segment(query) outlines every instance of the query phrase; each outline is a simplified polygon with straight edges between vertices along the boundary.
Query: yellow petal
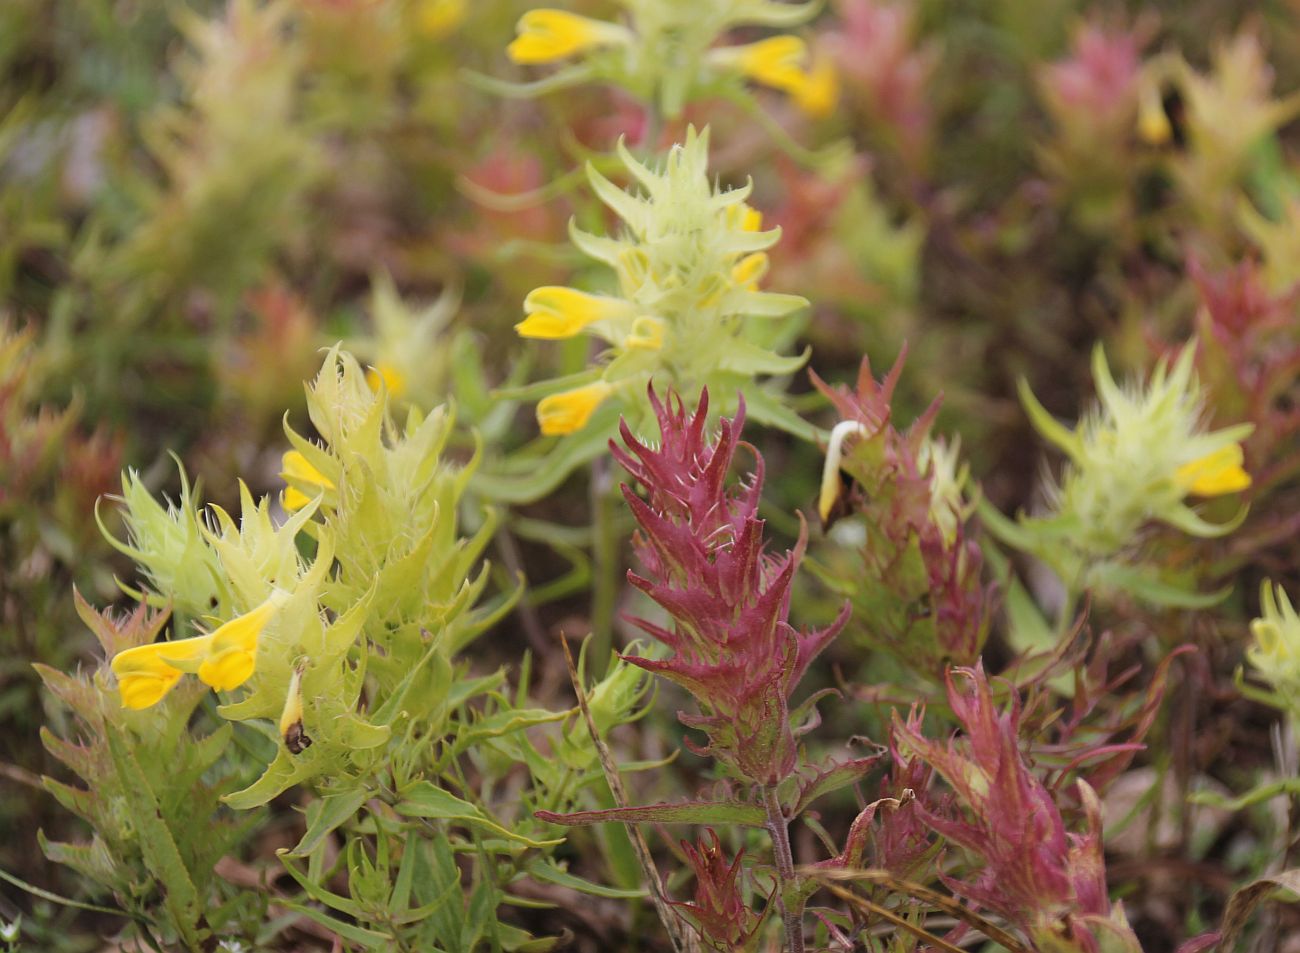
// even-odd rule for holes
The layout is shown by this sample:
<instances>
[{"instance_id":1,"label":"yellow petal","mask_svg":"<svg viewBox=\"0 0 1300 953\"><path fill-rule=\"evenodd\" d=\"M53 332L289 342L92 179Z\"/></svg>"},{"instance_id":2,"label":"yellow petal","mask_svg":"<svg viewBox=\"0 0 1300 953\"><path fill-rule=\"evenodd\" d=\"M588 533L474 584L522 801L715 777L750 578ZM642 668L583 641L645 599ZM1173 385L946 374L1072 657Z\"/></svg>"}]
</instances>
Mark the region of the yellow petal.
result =
<instances>
[{"instance_id":1,"label":"yellow petal","mask_svg":"<svg viewBox=\"0 0 1300 953\"><path fill-rule=\"evenodd\" d=\"M292 478L300 482L311 484L327 489L335 489L335 484L312 464L306 458L299 450L289 450L283 454L281 476L285 478Z\"/></svg>"},{"instance_id":2,"label":"yellow petal","mask_svg":"<svg viewBox=\"0 0 1300 953\"><path fill-rule=\"evenodd\" d=\"M559 286L544 286L533 290L524 300L525 320L516 325L516 331L523 337L539 339L560 339L572 337L594 322L624 314L628 311L628 303L618 298L588 294L571 288Z\"/></svg>"},{"instance_id":3,"label":"yellow petal","mask_svg":"<svg viewBox=\"0 0 1300 953\"><path fill-rule=\"evenodd\" d=\"M404 374L391 364L381 362L366 371L366 380L372 391L378 393L382 386L391 398L397 398L406 392L406 378Z\"/></svg>"},{"instance_id":4,"label":"yellow petal","mask_svg":"<svg viewBox=\"0 0 1300 953\"><path fill-rule=\"evenodd\" d=\"M431 39L439 39L448 35L465 20L467 0L422 0L416 11L416 24L419 33Z\"/></svg>"},{"instance_id":5,"label":"yellow petal","mask_svg":"<svg viewBox=\"0 0 1300 953\"><path fill-rule=\"evenodd\" d=\"M193 669L192 661L207 651L211 641L210 635L187 639L142 645L118 653L111 662L111 669L117 677L120 696L124 707L135 709L147 708L157 703L175 686L186 670Z\"/></svg>"},{"instance_id":6,"label":"yellow petal","mask_svg":"<svg viewBox=\"0 0 1300 953\"><path fill-rule=\"evenodd\" d=\"M211 643L206 657L197 673L203 682L220 691L228 691L243 683L253 674L259 638L267 624L287 597L278 591L257 607L223 624L210 635Z\"/></svg>"},{"instance_id":7,"label":"yellow petal","mask_svg":"<svg viewBox=\"0 0 1300 953\"><path fill-rule=\"evenodd\" d=\"M238 647L231 647L224 651L211 654L200 666L198 674L201 681L218 691L230 691L242 684L252 675L255 669L255 653Z\"/></svg>"},{"instance_id":8,"label":"yellow petal","mask_svg":"<svg viewBox=\"0 0 1300 953\"><path fill-rule=\"evenodd\" d=\"M789 90L803 81L804 74L803 65L807 58L807 47L801 38L789 35L782 35L773 37L730 51L740 72L757 82L783 90Z\"/></svg>"},{"instance_id":9,"label":"yellow petal","mask_svg":"<svg viewBox=\"0 0 1300 953\"><path fill-rule=\"evenodd\" d=\"M542 398L537 407L537 418L543 435L562 435L572 433L584 427L594 411L613 391L613 387L604 381L597 381L591 384Z\"/></svg>"},{"instance_id":10,"label":"yellow petal","mask_svg":"<svg viewBox=\"0 0 1300 953\"><path fill-rule=\"evenodd\" d=\"M118 681L119 693L123 707L135 710L145 709L157 703L175 686L182 676L181 672L173 669L169 674L160 675L134 674L120 677Z\"/></svg>"},{"instance_id":11,"label":"yellow petal","mask_svg":"<svg viewBox=\"0 0 1300 953\"><path fill-rule=\"evenodd\" d=\"M748 290L756 290L758 283L766 272L769 264L767 255L761 252L748 255L739 261L732 269L731 276L734 284Z\"/></svg>"},{"instance_id":12,"label":"yellow petal","mask_svg":"<svg viewBox=\"0 0 1300 953\"><path fill-rule=\"evenodd\" d=\"M814 118L824 118L833 112L839 97L839 88L838 75L829 59L821 58L816 61L810 71L802 75L796 83L787 90L792 96L797 106L805 113Z\"/></svg>"},{"instance_id":13,"label":"yellow petal","mask_svg":"<svg viewBox=\"0 0 1300 953\"><path fill-rule=\"evenodd\" d=\"M1155 83L1147 82L1143 86L1139 95L1138 128L1139 137L1149 145L1163 145L1172 138L1172 128L1164 108L1159 87Z\"/></svg>"},{"instance_id":14,"label":"yellow petal","mask_svg":"<svg viewBox=\"0 0 1300 953\"><path fill-rule=\"evenodd\" d=\"M310 489L329 490L335 489L335 484L323 474L298 450L289 450L283 454L281 477L287 481L291 481L305 485ZM313 498L291 483L283 493L282 502L286 511L293 512L307 505Z\"/></svg>"},{"instance_id":15,"label":"yellow petal","mask_svg":"<svg viewBox=\"0 0 1300 953\"><path fill-rule=\"evenodd\" d=\"M1208 497L1228 494L1243 490L1251 486L1251 478L1242 465L1244 457L1240 444L1232 443L1178 468L1174 477L1175 483L1189 494Z\"/></svg>"},{"instance_id":16,"label":"yellow petal","mask_svg":"<svg viewBox=\"0 0 1300 953\"><path fill-rule=\"evenodd\" d=\"M517 37L507 48L508 55L515 62L521 64L540 64L552 62L592 49L627 42L627 31L615 25L554 9L539 9L526 12L517 23Z\"/></svg>"},{"instance_id":17,"label":"yellow petal","mask_svg":"<svg viewBox=\"0 0 1300 953\"><path fill-rule=\"evenodd\" d=\"M290 513L295 512L310 503L312 499L294 487L290 486L285 489L282 498L282 504L285 510Z\"/></svg>"}]
</instances>

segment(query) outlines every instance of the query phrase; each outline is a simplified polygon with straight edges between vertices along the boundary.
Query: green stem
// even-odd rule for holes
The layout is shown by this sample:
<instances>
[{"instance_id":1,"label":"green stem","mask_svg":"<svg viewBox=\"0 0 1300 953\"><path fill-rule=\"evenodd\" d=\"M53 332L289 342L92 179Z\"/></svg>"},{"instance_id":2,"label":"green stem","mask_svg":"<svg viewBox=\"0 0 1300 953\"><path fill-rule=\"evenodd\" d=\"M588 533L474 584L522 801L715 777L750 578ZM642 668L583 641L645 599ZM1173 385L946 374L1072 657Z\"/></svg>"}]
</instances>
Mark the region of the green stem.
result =
<instances>
[{"instance_id":1,"label":"green stem","mask_svg":"<svg viewBox=\"0 0 1300 953\"><path fill-rule=\"evenodd\" d=\"M775 785L765 785L763 789L764 806L767 814L767 828L772 838L777 876L777 892L786 934L786 953L804 953L804 942L802 918L803 900L788 903L787 893L795 884L794 864L788 829L788 822L780 802Z\"/></svg>"},{"instance_id":2,"label":"green stem","mask_svg":"<svg viewBox=\"0 0 1300 953\"><path fill-rule=\"evenodd\" d=\"M592 636L588 659L589 673L597 681L605 675L613 640L613 627L618 597L623 577L623 567L618 526L618 497L615 491L610 459L605 455L594 459L591 467L590 498L593 521L593 589L590 625Z\"/></svg>"}]
</instances>

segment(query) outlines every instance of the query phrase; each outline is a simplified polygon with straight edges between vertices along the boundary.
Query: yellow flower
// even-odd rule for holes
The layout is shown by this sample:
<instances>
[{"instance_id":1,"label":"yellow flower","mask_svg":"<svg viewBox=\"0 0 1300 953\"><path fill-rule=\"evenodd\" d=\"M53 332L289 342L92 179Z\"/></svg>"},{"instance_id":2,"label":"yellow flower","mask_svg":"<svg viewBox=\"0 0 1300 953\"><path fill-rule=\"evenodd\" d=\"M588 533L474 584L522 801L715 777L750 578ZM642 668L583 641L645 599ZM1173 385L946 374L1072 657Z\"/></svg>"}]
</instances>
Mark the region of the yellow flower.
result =
<instances>
[{"instance_id":1,"label":"yellow flower","mask_svg":"<svg viewBox=\"0 0 1300 953\"><path fill-rule=\"evenodd\" d=\"M323 491L335 489L335 484L308 461L300 451L291 450L283 453L281 477L287 481L292 480L310 487L316 487ZM284 490L283 505L287 511L293 512L307 505L313 499L291 484Z\"/></svg>"},{"instance_id":2,"label":"yellow flower","mask_svg":"<svg viewBox=\"0 0 1300 953\"><path fill-rule=\"evenodd\" d=\"M558 286L544 286L531 291L524 300L525 319L514 327L521 337L543 339L560 339L572 337L594 322L628 313L629 304L621 299L588 294L571 288Z\"/></svg>"},{"instance_id":3,"label":"yellow flower","mask_svg":"<svg viewBox=\"0 0 1300 953\"><path fill-rule=\"evenodd\" d=\"M223 624L209 636L211 641L206 656L197 673L201 681L219 691L231 691L248 679L254 673L256 652L259 636L284 599L283 594L275 594L254 609Z\"/></svg>"},{"instance_id":4,"label":"yellow flower","mask_svg":"<svg viewBox=\"0 0 1300 953\"><path fill-rule=\"evenodd\" d=\"M120 696L123 706L130 709L144 709L158 703L176 684L185 672L194 666L186 665L206 652L212 636L201 636L195 638L142 645L118 653L111 662L111 669L117 677Z\"/></svg>"},{"instance_id":5,"label":"yellow flower","mask_svg":"<svg viewBox=\"0 0 1300 953\"><path fill-rule=\"evenodd\" d=\"M518 37L508 46L507 53L514 62L527 65L549 63L592 49L614 45L624 45L631 40L630 32L620 26L554 9L537 9L524 13L517 25Z\"/></svg>"},{"instance_id":6,"label":"yellow flower","mask_svg":"<svg viewBox=\"0 0 1300 953\"><path fill-rule=\"evenodd\" d=\"M741 73L757 82L776 88L788 91L802 84L805 80L803 65L807 58L807 47L802 39L789 35L779 35L751 44L724 51L719 58L732 63Z\"/></svg>"},{"instance_id":7,"label":"yellow flower","mask_svg":"<svg viewBox=\"0 0 1300 953\"><path fill-rule=\"evenodd\" d=\"M399 398L406 390L406 376L393 365L383 362L379 362L373 367L366 369L366 380L372 391L377 392L383 387L391 398Z\"/></svg>"},{"instance_id":8,"label":"yellow flower","mask_svg":"<svg viewBox=\"0 0 1300 953\"><path fill-rule=\"evenodd\" d=\"M1159 86L1154 81L1145 81L1139 93L1138 120L1138 134L1142 141L1150 145L1163 145L1172 138L1172 127L1165 111Z\"/></svg>"},{"instance_id":9,"label":"yellow flower","mask_svg":"<svg viewBox=\"0 0 1300 953\"><path fill-rule=\"evenodd\" d=\"M839 90L838 76L830 60L825 58L819 58L808 73L801 74L800 78L787 89L797 106L805 113L814 118L824 118L832 113L838 100Z\"/></svg>"},{"instance_id":10,"label":"yellow flower","mask_svg":"<svg viewBox=\"0 0 1300 953\"><path fill-rule=\"evenodd\" d=\"M448 35L462 23L466 14L467 0L422 0L416 10L416 25L419 33L431 39L439 39Z\"/></svg>"},{"instance_id":11,"label":"yellow flower","mask_svg":"<svg viewBox=\"0 0 1300 953\"><path fill-rule=\"evenodd\" d=\"M1223 495L1243 490L1251 486L1251 478L1242 465L1244 457L1240 443L1233 443L1179 467L1174 476L1175 483L1188 494L1207 497Z\"/></svg>"},{"instance_id":12,"label":"yellow flower","mask_svg":"<svg viewBox=\"0 0 1300 953\"><path fill-rule=\"evenodd\" d=\"M211 633L187 639L138 646L116 654L110 666L118 680L119 691L123 706L132 709L148 708L160 701L187 672L194 672L206 684L220 691L229 691L239 686L253 674L258 640L267 623L287 598L285 593L277 591L258 607L227 622Z\"/></svg>"},{"instance_id":13,"label":"yellow flower","mask_svg":"<svg viewBox=\"0 0 1300 953\"><path fill-rule=\"evenodd\" d=\"M538 422L543 435L563 435L575 432L585 426L594 411L613 391L613 386L603 381L597 381L588 385L545 397L539 403L536 410Z\"/></svg>"},{"instance_id":14,"label":"yellow flower","mask_svg":"<svg viewBox=\"0 0 1300 953\"><path fill-rule=\"evenodd\" d=\"M757 252L749 255L742 259L732 268L731 277L735 285L748 290L756 290L759 282L766 273L769 265L768 257L765 253Z\"/></svg>"},{"instance_id":15,"label":"yellow flower","mask_svg":"<svg viewBox=\"0 0 1300 953\"><path fill-rule=\"evenodd\" d=\"M762 212L742 202L728 207L726 213L726 220L728 227L748 232L757 232L761 230L763 219Z\"/></svg>"}]
</instances>

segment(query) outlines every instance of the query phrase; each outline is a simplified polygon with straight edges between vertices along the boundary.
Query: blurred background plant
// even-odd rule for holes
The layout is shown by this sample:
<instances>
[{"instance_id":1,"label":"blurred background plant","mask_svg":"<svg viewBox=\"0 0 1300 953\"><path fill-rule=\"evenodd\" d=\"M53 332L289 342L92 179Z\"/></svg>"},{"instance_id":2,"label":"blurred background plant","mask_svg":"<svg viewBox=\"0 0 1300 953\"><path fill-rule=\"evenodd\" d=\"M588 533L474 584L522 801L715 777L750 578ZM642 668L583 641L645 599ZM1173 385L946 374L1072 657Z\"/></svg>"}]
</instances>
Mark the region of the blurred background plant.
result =
<instances>
[{"instance_id":1,"label":"blurred background plant","mask_svg":"<svg viewBox=\"0 0 1300 953\"><path fill-rule=\"evenodd\" d=\"M747 433L769 465L761 505L772 548L790 548L801 510L816 522L823 473L832 476L837 525L812 530L792 614L813 628L855 603L846 631L807 671L808 692L837 685L800 763L814 764L869 735L892 753L790 827L794 859L818 864L832 855L945 890L930 855L948 830L967 869L944 874L978 886L978 799L914 755L962 728L944 669L984 661L993 700L981 712L1024 694L1018 757L1045 788L1066 833L1095 853L1096 826L1074 779L1044 773L1043 729L1056 711L1091 738L1145 710L1147 692L1112 692L1121 674L1150 685L1178 645L1196 646L1171 670L1184 680L1145 728L1146 750L1102 785L1109 894L1146 950L1165 949L1218 923L1233 887L1288 867L1293 822L1278 799L1232 800L1297 776L1286 707L1283 593L1299 593L1297 11L1292 3L578 0L544 11L522 0L189 0L179 5L13 0L0 9L0 709L5 712L1 869L60 896L129 910L159 936L211 929L219 922L253 943L327 945L338 925L427 941L375 916L462 876L484 886L437 928L464 946L509 885L512 909L501 916L540 938L572 933L580 948L653 943L631 843L620 829L574 830L567 845L498 852L479 821L421 826L349 762L342 822L291 860L315 896L272 855L300 843L332 789L319 779L234 822L212 876L220 840L177 845L196 898L216 904L215 922L198 923L192 903L150 892L163 858L141 847L138 820L63 793L70 815L41 788L40 776L74 778L40 747L39 724L91 754L68 769L106 772L105 790L126 790L106 737L129 738L150 789L176 781L174 801L159 801L171 837L187 838L214 798L251 782L270 762L285 698L266 703L220 750L224 717L187 677L160 706L192 707L197 744L175 762L174 780L150 760L179 730L83 696L113 646L148 638L144 620L115 626L76 619L70 584L117 621L168 560L143 577L94 527L94 499L119 489L138 506L164 493L207 549L306 518L274 551L309 575L321 519L342 491L300 383L317 375L323 351L341 340L360 362L348 373L357 400L377 390L390 406L398 444L449 399L455 405L440 457L476 474L449 505L495 566L483 580L486 599L526 583L514 607L455 662L459 685L476 686L449 723L572 711L555 636L593 632L587 679L608 671L603 697L641 699L619 648L634 634L623 613L665 622L624 583L631 526L605 442L624 413L636 437L658 437L644 385L675 386L690 399L708 382L715 412L733 413L744 390ZM734 945L769 936L765 833L715 825L654 840L677 911ZM539 842L559 830L497 808L583 782L592 810L614 807L577 716L477 741L459 756L465 785L507 829ZM34 949L90 949L127 921L12 890L0 895L0 918ZM634 725L613 734L620 763L657 762L679 749L673 706L687 704L674 686ZM270 595L168 592L172 638L209 634ZM809 899L809 941L831 946L886 929L880 913L825 891ZM643 804L721 782L713 764L690 753L635 780ZM575 433L539 435L535 409L551 393L605 383L606 400L564 406ZM76 855L90 875L46 863L33 835L85 844L95 830L120 868ZM550 341L523 341L513 327L573 328L574 304L629 307ZM697 275L679 262L669 227L703 228L712 254ZM1170 398L1178 426L1137 441L1120 422ZM1250 484L1206 494L1214 474L1184 470L1221 450ZM878 882L857 897L920 926L938 908L894 907L898 893ZM41 692L31 662L73 674L70 708ZM603 880L604 895L572 913L568 877ZM1253 938L1296 928L1284 906L1252 919ZM369 719L392 688L377 662L360 710ZM892 713L926 702L926 719L903 746ZM394 553L358 553L349 573L360 587ZM658 195L691 194L678 220L656 211ZM113 504L99 508L106 530L130 544ZM1032 905L986 905L1013 925ZM1110 900L1070 912L1115 920ZM255 881L273 869L275 913ZM312 759L334 749L309 726ZM827 443L837 423L840 457L827 467ZM412 823L427 850L398 843Z\"/></svg>"}]
</instances>

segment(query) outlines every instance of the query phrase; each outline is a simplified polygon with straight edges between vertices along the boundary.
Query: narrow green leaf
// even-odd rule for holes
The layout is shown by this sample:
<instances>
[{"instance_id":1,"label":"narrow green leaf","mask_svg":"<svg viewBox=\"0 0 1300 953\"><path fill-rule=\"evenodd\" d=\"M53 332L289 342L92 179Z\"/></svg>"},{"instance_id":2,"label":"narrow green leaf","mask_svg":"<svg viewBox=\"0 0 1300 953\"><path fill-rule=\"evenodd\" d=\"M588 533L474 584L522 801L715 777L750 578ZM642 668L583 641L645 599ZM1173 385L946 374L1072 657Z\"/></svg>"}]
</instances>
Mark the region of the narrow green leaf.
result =
<instances>
[{"instance_id":1,"label":"narrow green leaf","mask_svg":"<svg viewBox=\"0 0 1300 953\"><path fill-rule=\"evenodd\" d=\"M301 840L287 855L294 857L303 857L315 850L329 834L355 815L360 808L370 796L369 788L363 786L350 791L328 795L313 804L315 811L309 813L309 824Z\"/></svg>"},{"instance_id":2,"label":"narrow green leaf","mask_svg":"<svg viewBox=\"0 0 1300 953\"><path fill-rule=\"evenodd\" d=\"M512 841L536 848L558 845L563 842L563 838L540 841L531 839L510 831L485 815L479 808L426 781L419 781L402 791L402 800L395 806L398 813L408 816L456 821L479 827Z\"/></svg>"},{"instance_id":3,"label":"narrow green leaf","mask_svg":"<svg viewBox=\"0 0 1300 953\"><path fill-rule=\"evenodd\" d=\"M361 944L367 949L390 950L394 939L391 935L372 930L346 922L307 904L290 900L279 900L278 903L282 906L300 913L329 930L348 940Z\"/></svg>"},{"instance_id":4,"label":"narrow green leaf","mask_svg":"<svg viewBox=\"0 0 1300 953\"><path fill-rule=\"evenodd\" d=\"M105 735L116 772L128 795L122 802L130 813L146 867L164 890L166 906L185 943L193 949L200 948L199 924L202 914L198 892L162 813L158 800L134 754L116 731L110 728Z\"/></svg>"},{"instance_id":5,"label":"narrow green leaf","mask_svg":"<svg viewBox=\"0 0 1300 953\"><path fill-rule=\"evenodd\" d=\"M634 899L648 897L648 892L645 888L623 889L594 883L560 869L547 860L539 858L525 868L527 874L536 880L560 886L590 895L616 899Z\"/></svg>"}]
</instances>

